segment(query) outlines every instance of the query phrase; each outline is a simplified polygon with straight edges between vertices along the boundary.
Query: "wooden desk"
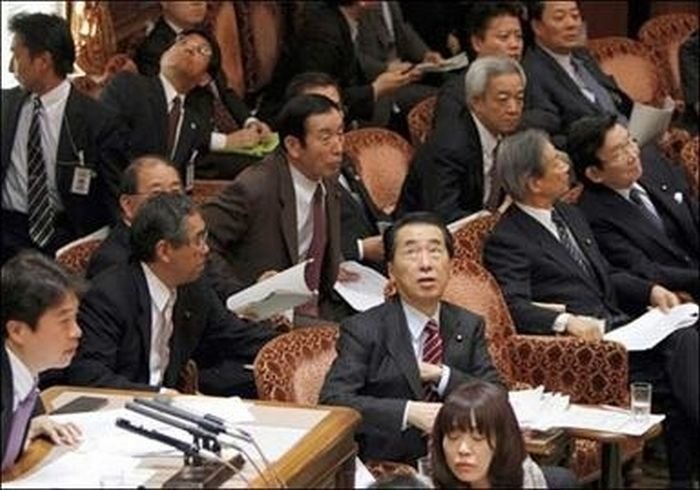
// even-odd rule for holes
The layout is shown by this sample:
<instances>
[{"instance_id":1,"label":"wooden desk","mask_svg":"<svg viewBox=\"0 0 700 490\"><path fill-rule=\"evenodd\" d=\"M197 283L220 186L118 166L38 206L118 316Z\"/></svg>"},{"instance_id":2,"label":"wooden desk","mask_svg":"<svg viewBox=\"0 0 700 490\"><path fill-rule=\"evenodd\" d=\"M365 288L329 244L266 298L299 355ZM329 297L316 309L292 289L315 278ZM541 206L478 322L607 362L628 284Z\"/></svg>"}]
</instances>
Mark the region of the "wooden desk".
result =
<instances>
[{"instance_id":1,"label":"wooden desk","mask_svg":"<svg viewBox=\"0 0 700 490\"><path fill-rule=\"evenodd\" d=\"M303 415L318 417L318 411L326 411L327 415L318 423L311 427L298 443L271 465L275 473L290 487L308 488L315 487L327 487L352 488L354 484L356 445L353 438L354 430L361 420L359 414L351 409L335 407L309 407L271 402L254 401L249 407L259 425L303 428ZM56 387L44 391L41 396L47 411L51 411L80 395L90 394L109 398L110 402L106 408L118 408L135 396L153 396L153 392L143 392L73 387ZM42 440L35 440L12 470L3 474L3 481L14 479L39 465L60 455L64 450ZM167 469L160 470L154 478L147 483L147 487L158 486L182 466L182 458L169 458ZM243 474L247 476L253 488L270 487L268 483L256 474L250 464L245 464ZM242 486L242 481L234 477L223 485L227 487ZM274 474L268 469L262 473L268 482L274 482ZM60 397L60 402L53 403Z\"/></svg>"}]
</instances>

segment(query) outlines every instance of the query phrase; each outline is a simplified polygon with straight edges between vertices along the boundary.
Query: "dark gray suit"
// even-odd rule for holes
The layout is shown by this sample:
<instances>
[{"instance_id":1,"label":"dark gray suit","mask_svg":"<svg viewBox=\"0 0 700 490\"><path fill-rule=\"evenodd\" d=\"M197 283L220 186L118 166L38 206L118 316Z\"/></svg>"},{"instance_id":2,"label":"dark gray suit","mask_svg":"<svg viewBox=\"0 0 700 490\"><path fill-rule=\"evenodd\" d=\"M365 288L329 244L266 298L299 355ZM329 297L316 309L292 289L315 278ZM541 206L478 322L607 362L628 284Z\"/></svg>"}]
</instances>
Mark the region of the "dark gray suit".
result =
<instances>
[{"instance_id":1,"label":"dark gray suit","mask_svg":"<svg viewBox=\"0 0 700 490\"><path fill-rule=\"evenodd\" d=\"M411 342L411 336L400 301L395 299L350 318L342 323L337 347L338 355L328 374L320 396L320 403L353 407L362 414L363 421L356 433L361 458L411 462L426 454L426 439L420 431L414 428L400 431L407 400L423 400L423 390L420 380L417 362ZM486 345L483 319L469 312L448 303L442 303L440 313L440 332L443 342L443 361L450 367L451 373L445 396L461 383L476 378L499 384L503 383L499 374L492 364Z\"/></svg>"}]
</instances>

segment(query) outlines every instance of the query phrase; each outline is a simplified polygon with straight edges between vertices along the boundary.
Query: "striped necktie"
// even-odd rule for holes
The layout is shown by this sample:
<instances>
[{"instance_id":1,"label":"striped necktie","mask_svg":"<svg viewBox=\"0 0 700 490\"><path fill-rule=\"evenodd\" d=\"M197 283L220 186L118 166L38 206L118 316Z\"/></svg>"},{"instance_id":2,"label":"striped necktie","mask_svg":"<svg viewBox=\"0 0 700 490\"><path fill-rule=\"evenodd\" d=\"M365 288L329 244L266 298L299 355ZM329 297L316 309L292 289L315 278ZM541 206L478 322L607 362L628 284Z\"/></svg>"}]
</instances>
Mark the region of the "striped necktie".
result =
<instances>
[{"instance_id":1,"label":"striped necktie","mask_svg":"<svg viewBox=\"0 0 700 490\"><path fill-rule=\"evenodd\" d=\"M40 247L46 246L55 233L54 223L55 211L49 196L47 171L41 143L40 118L42 105L40 97L33 97L33 109L29 132L27 147L27 203L29 234L30 238Z\"/></svg>"},{"instance_id":2,"label":"striped necktie","mask_svg":"<svg viewBox=\"0 0 700 490\"><path fill-rule=\"evenodd\" d=\"M424 328L425 338L423 345L422 361L431 364L441 365L443 356L443 345L439 330L438 324L432 319L426 323ZM437 393L433 388L432 383L424 383L423 387L424 397L424 401L438 401L439 397Z\"/></svg>"}]
</instances>

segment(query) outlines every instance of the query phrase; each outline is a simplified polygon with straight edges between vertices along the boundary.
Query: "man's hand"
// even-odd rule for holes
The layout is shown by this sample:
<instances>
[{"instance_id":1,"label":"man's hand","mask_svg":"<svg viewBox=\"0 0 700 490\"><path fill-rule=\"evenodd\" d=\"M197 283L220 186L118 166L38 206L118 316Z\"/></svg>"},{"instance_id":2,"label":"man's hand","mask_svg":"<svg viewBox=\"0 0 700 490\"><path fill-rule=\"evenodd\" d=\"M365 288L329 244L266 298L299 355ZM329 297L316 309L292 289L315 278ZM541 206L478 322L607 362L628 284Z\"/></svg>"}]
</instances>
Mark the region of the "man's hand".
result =
<instances>
[{"instance_id":1,"label":"man's hand","mask_svg":"<svg viewBox=\"0 0 700 490\"><path fill-rule=\"evenodd\" d=\"M399 88L412 82L414 78L413 70L408 71L386 71L377 76L377 77L372 83L375 99L393 92Z\"/></svg>"},{"instance_id":2,"label":"man's hand","mask_svg":"<svg viewBox=\"0 0 700 490\"><path fill-rule=\"evenodd\" d=\"M427 433L431 432L433 427L434 421L442 405L441 403L412 401L407 401L407 423Z\"/></svg>"},{"instance_id":3,"label":"man's hand","mask_svg":"<svg viewBox=\"0 0 700 490\"><path fill-rule=\"evenodd\" d=\"M680 301L677 295L665 288L659 285L654 285L651 290L649 302L652 307L659 307L661 311L666 312L672 308L680 304Z\"/></svg>"},{"instance_id":4,"label":"man's hand","mask_svg":"<svg viewBox=\"0 0 700 490\"><path fill-rule=\"evenodd\" d=\"M82 441L82 433L78 427L73 423L61 424L54 421L47 415L42 415L33 418L30 423L27 438L27 442L42 436L49 438L55 445L74 447L78 446Z\"/></svg>"},{"instance_id":5,"label":"man's hand","mask_svg":"<svg viewBox=\"0 0 700 490\"><path fill-rule=\"evenodd\" d=\"M245 127L245 129L254 129L257 133L260 141L267 141L270 137L272 133L271 130L267 124L261 121L257 120L251 120Z\"/></svg>"},{"instance_id":6,"label":"man's hand","mask_svg":"<svg viewBox=\"0 0 700 490\"><path fill-rule=\"evenodd\" d=\"M440 380L442 373L442 366L421 361L419 361L419 368L420 378L422 382L427 382L436 383Z\"/></svg>"},{"instance_id":7,"label":"man's hand","mask_svg":"<svg viewBox=\"0 0 700 490\"><path fill-rule=\"evenodd\" d=\"M441 54L439 52L433 51L429 51L424 54L423 62L439 64L445 61Z\"/></svg>"},{"instance_id":8,"label":"man's hand","mask_svg":"<svg viewBox=\"0 0 700 490\"><path fill-rule=\"evenodd\" d=\"M395 72L404 72L410 69L413 65L412 63L403 61L398 59L395 59L387 64L386 71Z\"/></svg>"},{"instance_id":9,"label":"man's hand","mask_svg":"<svg viewBox=\"0 0 700 490\"><path fill-rule=\"evenodd\" d=\"M250 127L238 130L230 133L226 135L226 148L250 148L255 146L259 143L261 139L258 132L254 127L250 126Z\"/></svg>"},{"instance_id":10,"label":"man's hand","mask_svg":"<svg viewBox=\"0 0 700 490\"><path fill-rule=\"evenodd\" d=\"M566 324L566 332L576 337L582 338L584 340L589 342L602 340L603 334L598 324L592 319L574 315L571 315Z\"/></svg>"},{"instance_id":11,"label":"man's hand","mask_svg":"<svg viewBox=\"0 0 700 490\"><path fill-rule=\"evenodd\" d=\"M364 259L374 262L382 262L384 259L384 251L382 237L381 235L376 235L361 240L362 251Z\"/></svg>"}]
</instances>

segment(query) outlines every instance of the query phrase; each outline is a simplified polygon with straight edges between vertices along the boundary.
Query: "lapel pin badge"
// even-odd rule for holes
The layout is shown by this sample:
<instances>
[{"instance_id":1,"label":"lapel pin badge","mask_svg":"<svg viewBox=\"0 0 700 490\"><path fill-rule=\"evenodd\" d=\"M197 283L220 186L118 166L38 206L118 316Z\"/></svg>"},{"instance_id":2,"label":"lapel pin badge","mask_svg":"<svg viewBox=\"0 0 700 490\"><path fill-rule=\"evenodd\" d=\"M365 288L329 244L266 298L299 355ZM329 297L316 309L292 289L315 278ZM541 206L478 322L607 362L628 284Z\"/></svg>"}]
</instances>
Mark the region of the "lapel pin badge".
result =
<instances>
[{"instance_id":1,"label":"lapel pin badge","mask_svg":"<svg viewBox=\"0 0 700 490\"><path fill-rule=\"evenodd\" d=\"M192 315L190 311L191 310L186 310L184 313L185 318L190 319Z\"/></svg>"},{"instance_id":2,"label":"lapel pin badge","mask_svg":"<svg viewBox=\"0 0 700 490\"><path fill-rule=\"evenodd\" d=\"M462 342L463 340L463 338L462 334L457 334L455 340L458 342Z\"/></svg>"},{"instance_id":3,"label":"lapel pin badge","mask_svg":"<svg viewBox=\"0 0 700 490\"><path fill-rule=\"evenodd\" d=\"M584 241L585 245L590 246L592 245L592 241L591 238L585 238Z\"/></svg>"},{"instance_id":4,"label":"lapel pin badge","mask_svg":"<svg viewBox=\"0 0 700 490\"><path fill-rule=\"evenodd\" d=\"M666 184L662 184L661 186L661 190L663 191L667 191L668 189L668 185Z\"/></svg>"}]
</instances>

